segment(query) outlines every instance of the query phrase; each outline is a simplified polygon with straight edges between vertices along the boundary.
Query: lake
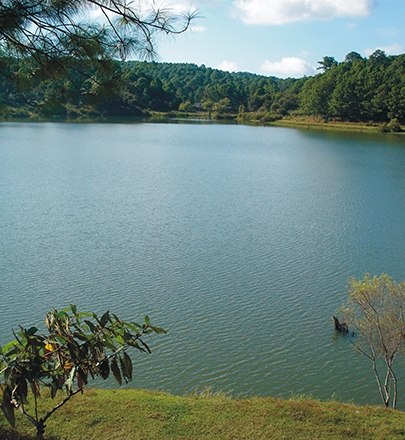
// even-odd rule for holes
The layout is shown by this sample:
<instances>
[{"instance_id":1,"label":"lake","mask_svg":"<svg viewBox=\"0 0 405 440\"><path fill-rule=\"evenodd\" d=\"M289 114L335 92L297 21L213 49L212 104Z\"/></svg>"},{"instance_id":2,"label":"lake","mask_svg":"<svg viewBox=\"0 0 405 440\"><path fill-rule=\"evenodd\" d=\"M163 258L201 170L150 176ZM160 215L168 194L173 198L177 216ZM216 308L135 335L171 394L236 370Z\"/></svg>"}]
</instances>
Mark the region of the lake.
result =
<instances>
[{"instance_id":1,"label":"lake","mask_svg":"<svg viewBox=\"0 0 405 440\"><path fill-rule=\"evenodd\" d=\"M290 397L303 394L317 398L381 404L370 363L354 351L347 340L334 334L332 316L346 298L348 278L369 272L377 275L386 272L399 282L405 273L405 138L397 136L317 132L271 127L193 123L152 124L20 123L0 123L0 344L12 339L12 328L42 324L46 311L76 303L79 309L100 313L109 310L127 319L140 320L147 313L153 323L169 330L168 336L153 336L149 341L153 352L150 356L134 353L134 379L131 386L183 394L208 387L237 397L258 396ZM399 407L405 408L405 366L398 361Z\"/></svg>"}]
</instances>

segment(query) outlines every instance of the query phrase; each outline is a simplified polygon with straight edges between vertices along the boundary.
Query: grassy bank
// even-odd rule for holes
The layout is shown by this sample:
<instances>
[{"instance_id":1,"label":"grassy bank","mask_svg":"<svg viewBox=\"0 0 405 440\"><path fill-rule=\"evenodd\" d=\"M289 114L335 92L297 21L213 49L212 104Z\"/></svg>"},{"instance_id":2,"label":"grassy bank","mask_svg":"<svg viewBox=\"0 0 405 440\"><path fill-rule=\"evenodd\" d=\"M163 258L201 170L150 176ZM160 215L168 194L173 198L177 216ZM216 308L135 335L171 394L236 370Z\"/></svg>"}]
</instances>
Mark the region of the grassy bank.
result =
<instances>
[{"instance_id":1,"label":"grassy bank","mask_svg":"<svg viewBox=\"0 0 405 440\"><path fill-rule=\"evenodd\" d=\"M67 119L65 118L39 118L35 117L29 118L7 118L0 121L37 122L77 122L88 123L93 122L104 123L125 122L130 123L143 121L141 122L169 122L175 120L181 120L193 122L198 121L207 121L236 123L257 126L277 126L319 131L334 130L348 132L371 133L385 132L387 134L405 135L405 127L402 125L402 132L394 132L389 130L389 124L338 121L332 120L326 122L321 118L315 118L307 116L295 116L277 117L260 113L246 113L244 118L240 118L235 114L211 115L206 112L180 112L176 111L166 112L158 112L145 112L143 117L138 116L134 117L110 117L106 118L98 117L79 117ZM385 124L386 129L382 129Z\"/></svg>"},{"instance_id":2,"label":"grassy bank","mask_svg":"<svg viewBox=\"0 0 405 440\"><path fill-rule=\"evenodd\" d=\"M325 122L322 118L317 118L301 116L294 117L285 117L281 119L273 122L269 125L273 125L286 127L299 128L311 130L336 130L350 132L357 132L372 133L381 132L382 125L377 123L366 123L358 122L336 121L332 120ZM403 132L394 134L405 134Z\"/></svg>"},{"instance_id":3,"label":"grassy bank","mask_svg":"<svg viewBox=\"0 0 405 440\"><path fill-rule=\"evenodd\" d=\"M314 400L281 400L268 398L232 399L222 396L214 396L205 394L182 397L162 393L134 390L94 390L75 397L48 420L45 438L49 440L122 440L215 439L329 439L403 439L405 435L405 413L372 406L358 406L333 402L321 402ZM31 440L35 438L31 426L21 417L17 416L17 425L21 435L9 428L4 417L0 416L0 438L4 440ZM51 399L45 399L47 405Z\"/></svg>"},{"instance_id":4,"label":"grassy bank","mask_svg":"<svg viewBox=\"0 0 405 440\"><path fill-rule=\"evenodd\" d=\"M227 114L222 117L202 112L198 113L175 112L165 113L161 113L153 112L151 120L158 120L164 118L176 118L210 120L219 122L224 121L232 121L241 124L265 126L277 126L321 131L328 130L334 130L348 132L371 133L383 132L386 133L405 134L405 127L398 126L400 131L394 131L389 123L375 123L353 122L333 120L326 121L320 117L316 118L308 116L286 116L284 117L262 113L245 113L243 118L238 118L237 114Z\"/></svg>"}]
</instances>

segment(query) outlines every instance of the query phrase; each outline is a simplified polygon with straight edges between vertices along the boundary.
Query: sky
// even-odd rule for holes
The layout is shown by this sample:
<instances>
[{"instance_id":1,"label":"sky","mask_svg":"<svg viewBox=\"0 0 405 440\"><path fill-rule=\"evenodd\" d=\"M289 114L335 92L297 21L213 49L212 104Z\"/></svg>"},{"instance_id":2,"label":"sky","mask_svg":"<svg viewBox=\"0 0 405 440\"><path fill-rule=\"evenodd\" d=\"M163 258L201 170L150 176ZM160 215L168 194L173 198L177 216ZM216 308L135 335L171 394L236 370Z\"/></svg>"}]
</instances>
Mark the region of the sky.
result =
<instances>
[{"instance_id":1,"label":"sky","mask_svg":"<svg viewBox=\"0 0 405 440\"><path fill-rule=\"evenodd\" d=\"M191 63L228 71L241 71L282 78L309 76L317 73L318 62L325 56L332 56L338 61L344 61L346 55L354 50L366 58L377 49L384 50L387 55L396 55L405 52L405 0L191 0L166 0L163 4L173 10L198 10L200 18L193 20L190 31L175 37L162 39L157 45L158 61L177 63Z\"/></svg>"}]
</instances>

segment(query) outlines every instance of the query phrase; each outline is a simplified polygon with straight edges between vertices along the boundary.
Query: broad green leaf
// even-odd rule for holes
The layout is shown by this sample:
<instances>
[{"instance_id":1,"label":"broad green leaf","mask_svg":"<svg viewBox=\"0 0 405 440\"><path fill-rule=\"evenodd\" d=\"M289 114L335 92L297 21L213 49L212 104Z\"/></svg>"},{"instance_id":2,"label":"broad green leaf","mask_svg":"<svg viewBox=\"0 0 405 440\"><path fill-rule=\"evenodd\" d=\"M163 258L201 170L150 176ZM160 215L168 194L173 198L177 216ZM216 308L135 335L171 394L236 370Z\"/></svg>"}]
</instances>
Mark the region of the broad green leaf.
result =
<instances>
[{"instance_id":1,"label":"broad green leaf","mask_svg":"<svg viewBox=\"0 0 405 440\"><path fill-rule=\"evenodd\" d=\"M76 372L76 368L77 367L73 366L70 371L69 377L67 379L64 384L66 387L68 394L70 394L72 390L72 387L74 379Z\"/></svg>"},{"instance_id":2,"label":"broad green leaf","mask_svg":"<svg viewBox=\"0 0 405 440\"><path fill-rule=\"evenodd\" d=\"M126 326L130 329L136 333L139 333L142 327L142 326L137 323L133 322L128 322L130 323L126 323Z\"/></svg>"},{"instance_id":3,"label":"broad green leaf","mask_svg":"<svg viewBox=\"0 0 405 440\"><path fill-rule=\"evenodd\" d=\"M109 311L108 311L104 313L100 319L100 321L99 321L102 328L104 328L109 320L110 320Z\"/></svg>"},{"instance_id":4,"label":"broad green leaf","mask_svg":"<svg viewBox=\"0 0 405 440\"><path fill-rule=\"evenodd\" d=\"M80 379L86 386L88 382L88 377L86 373L84 372L82 368L78 368L78 382L80 376ZM82 388L81 386L80 388Z\"/></svg>"},{"instance_id":5,"label":"broad green leaf","mask_svg":"<svg viewBox=\"0 0 405 440\"><path fill-rule=\"evenodd\" d=\"M94 323L88 320L83 321L88 325L91 331L91 332L96 333L97 331L97 327L93 324Z\"/></svg>"},{"instance_id":6,"label":"broad green leaf","mask_svg":"<svg viewBox=\"0 0 405 440\"><path fill-rule=\"evenodd\" d=\"M133 368L132 361L128 354L125 351L123 354L122 360L125 366L126 374L127 379L130 381L132 380L132 374Z\"/></svg>"},{"instance_id":7,"label":"broad green leaf","mask_svg":"<svg viewBox=\"0 0 405 440\"><path fill-rule=\"evenodd\" d=\"M150 329L154 331L157 334L167 334L168 332L168 331L162 328L153 326L150 326Z\"/></svg>"},{"instance_id":8,"label":"broad green leaf","mask_svg":"<svg viewBox=\"0 0 405 440\"><path fill-rule=\"evenodd\" d=\"M3 394L2 399L1 408L7 420L11 425L11 426L15 427L15 421L14 406L11 402L11 392L9 388L3 385L2 387L3 389Z\"/></svg>"},{"instance_id":9,"label":"broad green leaf","mask_svg":"<svg viewBox=\"0 0 405 440\"><path fill-rule=\"evenodd\" d=\"M44 341L40 338L36 338L30 337L32 338L29 338L28 342L31 346L42 347L44 346Z\"/></svg>"},{"instance_id":10,"label":"broad green leaf","mask_svg":"<svg viewBox=\"0 0 405 440\"><path fill-rule=\"evenodd\" d=\"M16 388L14 391L18 396L21 402L25 404L27 403L27 398L28 390L27 383L25 377L21 376L19 376L16 380Z\"/></svg>"},{"instance_id":11,"label":"broad green leaf","mask_svg":"<svg viewBox=\"0 0 405 440\"><path fill-rule=\"evenodd\" d=\"M125 345L125 341L123 337L121 335L117 335L119 336L116 336L116 340L117 342L120 346L124 346Z\"/></svg>"},{"instance_id":12,"label":"broad green leaf","mask_svg":"<svg viewBox=\"0 0 405 440\"><path fill-rule=\"evenodd\" d=\"M134 335L126 331L125 331L123 335L123 338L126 343L129 343L134 340Z\"/></svg>"},{"instance_id":13,"label":"broad green leaf","mask_svg":"<svg viewBox=\"0 0 405 440\"><path fill-rule=\"evenodd\" d=\"M142 347L141 348L136 340L133 340L126 343L130 346L130 347L135 348L141 351L145 351Z\"/></svg>"},{"instance_id":14,"label":"broad green leaf","mask_svg":"<svg viewBox=\"0 0 405 440\"><path fill-rule=\"evenodd\" d=\"M122 383L122 378L120 370L118 366L117 360L115 357L111 362L111 369L113 373L113 375L115 379L118 383L120 386Z\"/></svg>"},{"instance_id":15,"label":"broad green leaf","mask_svg":"<svg viewBox=\"0 0 405 440\"><path fill-rule=\"evenodd\" d=\"M114 319L117 323L121 324L121 321L116 314L113 313L111 314Z\"/></svg>"},{"instance_id":16,"label":"broad green leaf","mask_svg":"<svg viewBox=\"0 0 405 440\"><path fill-rule=\"evenodd\" d=\"M82 341L88 341L88 337L85 335L81 333L75 332L74 335L74 337Z\"/></svg>"},{"instance_id":17,"label":"broad green leaf","mask_svg":"<svg viewBox=\"0 0 405 440\"><path fill-rule=\"evenodd\" d=\"M92 317L93 315L92 313L86 312L81 312L77 313L80 318L82 318L84 316L88 317Z\"/></svg>"},{"instance_id":18,"label":"broad green leaf","mask_svg":"<svg viewBox=\"0 0 405 440\"><path fill-rule=\"evenodd\" d=\"M30 336L34 335L37 331L38 329L35 327L30 327L27 331L26 333Z\"/></svg>"},{"instance_id":19,"label":"broad green leaf","mask_svg":"<svg viewBox=\"0 0 405 440\"><path fill-rule=\"evenodd\" d=\"M80 356L83 360L84 357L85 359L87 355L89 350L88 343L85 343L80 346Z\"/></svg>"},{"instance_id":20,"label":"broad green leaf","mask_svg":"<svg viewBox=\"0 0 405 440\"><path fill-rule=\"evenodd\" d=\"M70 304L70 308L73 314L76 315L77 310L76 305L72 304Z\"/></svg>"},{"instance_id":21,"label":"broad green leaf","mask_svg":"<svg viewBox=\"0 0 405 440\"><path fill-rule=\"evenodd\" d=\"M9 353L12 349L14 352L14 348L17 343L17 340L15 340L8 342L3 348L3 349L2 353L7 356L10 356L10 353Z\"/></svg>"},{"instance_id":22,"label":"broad green leaf","mask_svg":"<svg viewBox=\"0 0 405 440\"><path fill-rule=\"evenodd\" d=\"M6 355L8 358L12 358L16 356L14 355L21 353L22 349L17 346L13 346L15 347L9 351Z\"/></svg>"},{"instance_id":23,"label":"broad green leaf","mask_svg":"<svg viewBox=\"0 0 405 440\"><path fill-rule=\"evenodd\" d=\"M150 355L151 351L149 347L143 340L139 339L138 339L139 341L145 349Z\"/></svg>"},{"instance_id":24,"label":"broad green leaf","mask_svg":"<svg viewBox=\"0 0 405 440\"><path fill-rule=\"evenodd\" d=\"M84 379L85 376L79 368L77 376L77 385L79 389L83 391L85 383L83 379Z\"/></svg>"},{"instance_id":25,"label":"broad green leaf","mask_svg":"<svg viewBox=\"0 0 405 440\"><path fill-rule=\"evenodd\" d=\"M63 337L59 335L55 335L55 339L58 341L61 346L65 345L66 343L66 338Z\"/></svg>"},{"instance_id":26,"label":"broad green leaf","mask_svg":"<svg viewBox=\"0 0 405 440\"><path fill-rule=\"evenodd\" d=\"M58 313L55 309L55 313L58 318L63 319L67 317L68 316L66 312L69 309L64 309L66 310L63 310L59 312Z\"/></svg>"},{"instance_id":27,"label":"broad green leaf","mask_svg":"<svg viewBox=\"0 0 405 440\"><path fill-rule=\"evenodd\" d=\"M67 345L71 359L75 362L77 362L79 357L79 347L76 345L72 344L68 342Z\"/></svg>"},{"instance_id":28,"label":"broad green leaf","mask_svg":"<svg viewBox=\"0 0 405 440\"><path fill-rule=\"evenodd\" d=\"M99 372L101 376L104 380L108 378L109 376L110 369L109 367L109 363L107 359L104 359L99 365Z\"/></svg>"},{"instance_id":29,"label":"broad green leaf","mask_svg":"<svg viewBox=\"0 0 405 440\"><path fill-rule=\"evenodd\" d=\"M116 347L113 341L108 334L105 333L104 336L103 341L103 345L108 348L114 351L116 350Z\"/></svg>"}]
</instances>

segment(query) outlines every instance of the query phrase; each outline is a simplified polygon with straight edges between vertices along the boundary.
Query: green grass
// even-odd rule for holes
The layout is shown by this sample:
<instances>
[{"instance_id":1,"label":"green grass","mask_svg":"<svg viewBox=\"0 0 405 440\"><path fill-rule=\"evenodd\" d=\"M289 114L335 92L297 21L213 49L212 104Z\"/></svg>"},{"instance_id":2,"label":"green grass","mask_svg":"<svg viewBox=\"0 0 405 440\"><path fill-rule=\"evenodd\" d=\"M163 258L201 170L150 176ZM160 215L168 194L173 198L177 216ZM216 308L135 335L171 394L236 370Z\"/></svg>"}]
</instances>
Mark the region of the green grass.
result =
<instances>
[{"instance_id":1,"label":"green grass","mask_svg":"<svg viewBox=\"0 0 405 440\"><path fill-rule=\"evenodd\" d=\"M373 406L359 406L334 402L321 402L311 399L284 400L267 398L232 399L224 396L207 393L183 397L157 392L124 389L126 390L88 390L82 395L76 396L48 420L45 437L49 440L98 440L109 439L121 440L218 439L295 439L374 439L405 439L405 413ZM30 425L18 415L17 420L18 433L8 426L4 417L0 417L0 438L4 440L34 440L34 432ZM50 398L44 398L45 404L51 403Z\"/></svg>"},{"instance_id":2,"label":"green grass","mask_svg":"<svg viewBox=\"0 0 405 440\"><path fill-rule=\"evenodd\" d=\"M331 120L326 122L321 118L315 118L307 116L289 116L271 123L270 125L274 125L288 127L301 128L309 130L335 130L355 132L374 133L379 132L381 128L379 124L355 122L339 121ZM394 133L397 134L404 134L403 133Z\"/></svg>"}]
</instances>

